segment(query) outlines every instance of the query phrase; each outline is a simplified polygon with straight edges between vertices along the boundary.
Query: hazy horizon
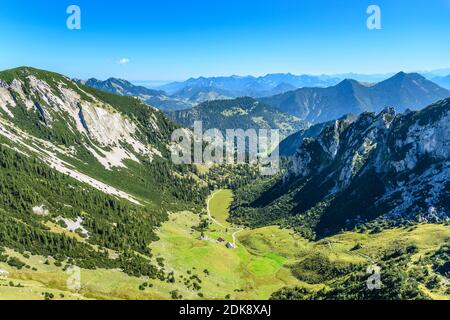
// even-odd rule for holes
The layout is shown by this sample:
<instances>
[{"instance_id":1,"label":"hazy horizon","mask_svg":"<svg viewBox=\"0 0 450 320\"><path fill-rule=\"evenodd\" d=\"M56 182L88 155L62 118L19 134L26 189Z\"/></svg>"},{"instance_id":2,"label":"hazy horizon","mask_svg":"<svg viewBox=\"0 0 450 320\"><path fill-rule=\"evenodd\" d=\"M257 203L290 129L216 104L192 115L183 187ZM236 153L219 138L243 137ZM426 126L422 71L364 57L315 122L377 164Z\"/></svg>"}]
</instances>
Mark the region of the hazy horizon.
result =
<instances>
[{"instance_id":1,"label":"hazy horizon","mask_svg":"<svg viewBox=\"0 0 450 320\"><path fill-rule=\"evenodd\" d=\"M370 77L374 78L374 81L382 81L400 72L411 73L418 73L427 78L437 77L450 75L450 68L438 68L440 69L426 70L401 70L377 74L367 74L354 72L350 72L335 74L313 74L309 73L309 74L304 73L296 74L289 72L282 72L268 73L260 75L254 75L250 74L246 75L238 75L234 74L226 75L218 75L206 77L205 76L191 77L182 79L164 80L152 79L148 80L142 79L137 80L122 78L136 85L144 86L150 88L157 88L173 82L183 82L190 79L209 78L216 78L239 77L241 78L250 77L258 78L274 74L291 74L297 76L307 75L308 76L321 76L334 77L344 79L345 76ZM96 78L98 80L104 81L110 78L116 78L114 77L108 77L102 79ZM89 77L94 78L96 77Z\"/></svg>"},{"instance_id":2,"label":"hazy horizon","mask_svg":"<svg viewBox=\"0 0 450 320\"><path fill-rule=\"evenodd\" d=\"M300 1L285 0L261 2L257 0L217 2L202 0L187 3L174 0L159 2L128 1L126 6L117 2L79 0L75 3L80 9L80 30L71 30L65 25L70 16L67 12L70 2L34 1L9 3L0 13L0 28L9 32L0 33L0 40L8 45L8 50L0 51L0 70L25 65L55 71L78 79L115 77L138 81L177 81L204 76L250 75L259 76L272 73L315 74L340 74L344 73L379 74L446 68L450 59L450 43L445 40L450 32L450 6L448 0L414 1L400 0L396 1L378 0L375 4L380 7L381 29L372 31L367 27L368 9L373 3L367 0L352 0L338 3L332 0Z\"/></svg>"}]
</instances>

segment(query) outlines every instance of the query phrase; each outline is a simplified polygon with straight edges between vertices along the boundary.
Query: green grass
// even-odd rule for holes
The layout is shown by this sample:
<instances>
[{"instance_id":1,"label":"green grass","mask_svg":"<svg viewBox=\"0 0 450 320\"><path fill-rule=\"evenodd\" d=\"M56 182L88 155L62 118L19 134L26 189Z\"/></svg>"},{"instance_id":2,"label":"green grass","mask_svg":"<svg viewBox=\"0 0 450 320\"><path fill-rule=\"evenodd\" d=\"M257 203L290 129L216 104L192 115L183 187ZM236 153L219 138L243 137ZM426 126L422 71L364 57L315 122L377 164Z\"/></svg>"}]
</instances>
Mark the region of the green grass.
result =
<instances>
[{"instance_id":1,"label":"green grass","mask_svg":"<svg viewBox=\"0 0 450 320\"><path fill-rule=\"evenodd\" d=\"M131 277L118 270L109 270L101 269L93 270L81 269L81 288L79 292L73 292L67 288L67 284L68 274L60 267L55 266L53 259L41 256L32 256L28 259L21 254L7 249L7 254L18 258L36 270L26 269L17 270L4 263L0 263L0 269L6 270L10 273L7 278L0 280L0 299L8 300L23 299L27 300L44 299L43 292L49 292L54 294L55 299L69 299L73 300L84 299L169 299L169 293L172 288L168 283L157 280L150 280L143 278ZM153 288L143 291L139 290L139 286L144 282L152 283ZM16 285L19 284L25 288L9 287L10 280ZM50 264L44 264L47 259ZM59 295L64 294L64 298Z\"/></svg>"},{"instance_id":2,"label":"green grass","mask_svg":"<svg viewBox=\"0 0 450 320\"><path fill-rule=\"evenodd\" d=\"M186 276L188 271L199 275L202 280L202 292L207 299L222 299L229 294L235 299L267 299L272 291L282 287L287 283L294 285L299 283L290 273L287 269L282 267L281 258L276 255L261 256L250 253L244 246L239 245L237 249L231 250L226 248L223 243L218 243L214 241L217 235L222 234L217 232L205 232L212 241L204 241L198 240L200 234L190 228L200 221L198 216L188 212L173 214L168 222L163 224L159 234L161 240L151 244L152 251L158 256L164 257L167 265L174 269L176 274ZM187 298L195 297L196 293L186 292L183 283L178 283L177 290ZM204 276L203 269L209 270L210 276ZM234 292L243 288L244 292Z\"/></svg>"},{"instance_id":3,"label":"green grass","mask_svg":"<svg viewBox=\"0 0 450 320\"><path fill-rule=\"evenodd\" d=\"M210 198L209 207L212 216L219 222L226 227L231 225L227 221L229 216L229 212L230 206L233 200L233 192L230 190L220 190L213 193Z\"/></svg>"},{"instance_id":4,"label":"green grass","mask_svg":"<svg viewBox=\"0 0 450 320\"><path fill-rule=\"evenodd\" d=\"M273 259L269 257L265 256L260 258L255 259L250 263L247 266L249 270L253 275L258 276L267 276L275 274L280 268L283 265L285 260L283 258L283 262L280 263L280 259L276 260ZM272 253L268 255L276 255Z\"/></svg>"},{"instance_id":5,"label":"green grass","mask_svg":"<svg viewBox=\"0 0 450 320\"><path fill-rule=\"evenodd\" d=\"M299 280L292 275L291 268L304 261L303 267L315 256L320 255L328 266L369 265L366 256L376 259L392 248L415 245L419 248L414 257L418 259L427 253L433 251L450 239L450 226L423 224L413 228L400 228L389 230L376 234L366 234L346 232L315 242L310 242L288 230L273 226L256 229L245 229L237 235L237 249L227 249L224 244L214 241L220 236L231 242L234 225L227 225L229 230L212 224L205 234L209 237L210 241L201 241L199 232L193 229L200 223L200 215L186 211L171 214L168 221L162 224L157 233L160 239L150 244L153 254L159 258L163 258L166 272L174 271L176 283L171 283L128 276L119 270L81 270L82 287L81 292L72 292L66 288L67 274L50 259L50 265L44 264L46 257L38 256L26 257L9 249L6 253L10 256L14 256L37 270L24 269L18 270L4 263L0 263L0 268L10 272L8 280L0 281L0 299L43 299L42 292L52 292L57 300L63 294L65 299L170 299L172 291L176 290L184 299L200 299L198 293L202 293L205 299L222 299L229 294L231 299L268 299L273 292L286 286L291 287L298 286L316 290L328 287L327 283L308 284ZM214 194L210 205L218 220L225 221L227 217L226 211L232 198L231 191L222 190ZM185 279L196 275L201 281L201 290L195 290L190 286L185 284ZM318 269L304 269L306 279L321 279ZM429 292L427 288L422 289L437 299L449 299L444 291ZM141 291L138 286L147 281L152 287ZM9 287L9 279L16 284L20 283L25 288ZM356 245L360 244L360 249L352 250ZM52 232L62 232L55 227Z\"/></svg>"}]
</instances>

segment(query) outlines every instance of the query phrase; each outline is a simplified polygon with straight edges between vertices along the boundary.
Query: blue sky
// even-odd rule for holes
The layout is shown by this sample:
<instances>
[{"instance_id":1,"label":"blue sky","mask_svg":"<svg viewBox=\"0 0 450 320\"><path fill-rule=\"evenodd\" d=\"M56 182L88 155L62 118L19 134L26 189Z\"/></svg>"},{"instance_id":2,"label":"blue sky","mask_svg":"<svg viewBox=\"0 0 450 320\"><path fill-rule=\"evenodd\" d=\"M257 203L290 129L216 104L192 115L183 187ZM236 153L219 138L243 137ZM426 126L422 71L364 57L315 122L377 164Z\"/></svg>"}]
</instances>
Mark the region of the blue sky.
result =
<instances>
[{"instance_id":1,"label":"blue sky","mask_svg":"<svg viewBox=\"0 0 450 320\"><path fill-rule=\"evenodd\" d=\"M146 0L109 1L103 0L46 0L10 1L3 0L0 15L0 69L28 65L54 71L81 78L96 77L103 79L112 76L135 80L179 80L191 77L226 75L262 75L275 72L309 73L313 74L354 72L363 73L380 73L400 71L429 70L450 67L450 0L207 0L168 0L160 1ZM366 9L371 3L380 6L382 14L382 30L368 30ZM73 3L81 8L81 30L68 30L66 26L66 9ZM129 59L129 63L119 64L120 59Z\"/></svg>"}]
</instances>

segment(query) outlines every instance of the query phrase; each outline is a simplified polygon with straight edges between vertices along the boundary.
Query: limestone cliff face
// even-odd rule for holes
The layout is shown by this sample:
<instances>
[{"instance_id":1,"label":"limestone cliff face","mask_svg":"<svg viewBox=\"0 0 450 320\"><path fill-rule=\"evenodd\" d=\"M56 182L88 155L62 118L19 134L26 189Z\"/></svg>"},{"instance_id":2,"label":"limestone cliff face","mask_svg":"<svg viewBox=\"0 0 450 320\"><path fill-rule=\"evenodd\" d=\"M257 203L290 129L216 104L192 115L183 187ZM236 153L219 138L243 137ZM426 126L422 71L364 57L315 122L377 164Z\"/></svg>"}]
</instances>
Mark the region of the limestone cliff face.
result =
<instances>
[{"instance_id":1,"label":"limestone cliff face","mask_svg":"<svg viewBox=\"0 0 450 320\"><path fill-rule=\"evenodd\" d=\"M294 156L290 182L301 179L305 181L301 190L297 192L298 209L300 213L315 203L325 200L332 201L333 209L326 210L319 227L325 230L337 229L347 226L358 224L374 218L395 219L448 220L450 216L450 99L438 102L420 111L397 114L391 107L378 114L364 112L355 120L342 119L328 125L322 131L317 138L304 140Z\"/></svg>"},{"instance_id":2,"label":"limestone cliff face","mask_svg":"<svg viewBox=\"0 0 450 320\"><path fill-rule=\"evenodd\" d=\"M93 162L100 164L105 170L128 169L130 161L140 164L153 161L157 157L161 157L169 152L170 134L174 129L171 123L156 109L146 105L136 98L115 96L86 87L58 74L26 67L0 72L0 134L18 144L23 152L40 158L61 172L67 173L104 191L129 198L128 196L103 184L79 170L78 164L88 165Z\"/></svg>"},{"instance_id":3,"label":"limestone cliff face","mask_svg":"<svg viewBox=\"0 0 450 320\"><path fill-rule=\"evenodd\" d=\"M138 124L111 105L103 101L86 91L80 86L67 78L55 75L50 80L32 69L24 69L18 72L18 76L9 83L3 80L0 84L0 107L5 112L2 116L4 120L14 122L20 127L19 119L15 115L19 108L24 108L23 112L39 115L39 120L50 130L65 130L78 137L79 143L92 144L98 151L93 153L103 163L109 168L115 165L122 166L124 159L137 160L136 156L140 155L152 158L161 152L142 139L143 133ZM158 133L159 127L154 118L148 118L149 125L148 130ZM109 161L111 165L106 164Z\"/></svg>"}]
</instances>

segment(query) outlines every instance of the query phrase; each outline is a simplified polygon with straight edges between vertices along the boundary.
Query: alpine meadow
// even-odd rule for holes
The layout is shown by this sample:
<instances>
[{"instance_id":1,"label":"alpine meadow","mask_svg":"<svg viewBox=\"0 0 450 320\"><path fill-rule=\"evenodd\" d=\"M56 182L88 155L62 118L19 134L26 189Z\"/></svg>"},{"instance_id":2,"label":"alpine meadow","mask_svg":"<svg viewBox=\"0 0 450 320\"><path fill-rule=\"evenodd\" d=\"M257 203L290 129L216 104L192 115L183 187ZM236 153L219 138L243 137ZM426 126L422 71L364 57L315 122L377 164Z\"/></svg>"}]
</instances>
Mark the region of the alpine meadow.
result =
<instances>
[{"instance_id":1,"label":"alpine meadow","mask_svg":"<svg viewBox=\"0 0 450 320\"><path fill-rule=\"evenodd\" d=\"M260 301L228 311L233 315L272 315L272 303L300 303L305 300L450 300L450 43L444 40L450 30L450 8L445 0L411 1L407 22L400 1L379 0L376 5L366 1L346 0L339 5L332 1L219 1L115 2L78 0L72 6L45 1L7 4L0 16L1 39L0 70L0 300L172 300L176 314L210 317L220 312L197 303L212 301Z\"/></svg>"}]
</instances>

